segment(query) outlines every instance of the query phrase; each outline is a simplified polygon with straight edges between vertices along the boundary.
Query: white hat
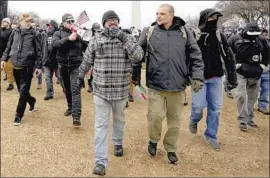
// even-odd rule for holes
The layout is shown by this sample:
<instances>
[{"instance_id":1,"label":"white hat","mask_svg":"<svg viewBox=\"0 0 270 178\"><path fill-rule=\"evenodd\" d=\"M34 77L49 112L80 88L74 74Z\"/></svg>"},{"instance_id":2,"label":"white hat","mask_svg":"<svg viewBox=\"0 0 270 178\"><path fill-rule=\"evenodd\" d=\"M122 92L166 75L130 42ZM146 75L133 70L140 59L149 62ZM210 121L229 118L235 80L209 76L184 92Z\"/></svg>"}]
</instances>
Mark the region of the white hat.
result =
<instances>
[{"instance_id":1,"label":"white hat","mask_svg":"<svg viewBox=\"0 0 270 178\"><path fill-rule=\"evenodd\" d=\"M4 18L2 21L2 23L5 22L9 24L11 24L11 20L8 18Z\"/></svg>"}]
</instances>

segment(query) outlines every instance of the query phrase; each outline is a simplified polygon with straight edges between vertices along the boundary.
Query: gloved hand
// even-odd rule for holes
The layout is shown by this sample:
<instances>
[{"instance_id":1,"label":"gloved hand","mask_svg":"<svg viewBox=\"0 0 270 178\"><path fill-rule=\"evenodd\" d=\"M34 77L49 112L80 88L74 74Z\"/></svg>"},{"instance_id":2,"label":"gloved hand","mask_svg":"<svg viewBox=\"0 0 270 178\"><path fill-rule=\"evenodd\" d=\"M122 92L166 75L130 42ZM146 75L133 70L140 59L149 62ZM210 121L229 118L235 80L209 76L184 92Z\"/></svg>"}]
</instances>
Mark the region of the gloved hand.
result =
<instances>
[{"instance_id":1,"label":"gloved hand","mask_svg":"<svg viewBox=\"0 0 270 178\"><path fill-rule=\"evenodd\" d=\"M125 32L124 32L118 28L109 28L109 34L112 38L116 37L117 38L121 41L124 42L126 39L127 41L127 36Z\"/></svg>"},{"instance_id":2,"label":"gloved hand","mask_svg":"<svg viewBox=\"0 0 270 178\"><path fill-rule=\"evenodd\" d=\"M140 85L140 81L137 81L131 80L131 83L135 85L135 86Z\"/></svg>"},{"instance_id":3,"label":"gloved hand","mask_svg":"<svg viewBox=\"0 0 270 178\"><path fill-rule=\"evenodd\" d=\"M85 84L84 79L82 79L78 78L77 81L78 86L81 88L85 88Z\"/></svg>"},{"instance_id":4,"label":"gloved hand","mask_svg":"<svg viewBox=\"0 0 270 178\"><path fill-rule=\"evenodd\" d=\"M191 80L191 86L195 93L196 93L202 88L204 84L201 80L196 79L192 79L194 80Z\"/></svg>"}]
</instances>

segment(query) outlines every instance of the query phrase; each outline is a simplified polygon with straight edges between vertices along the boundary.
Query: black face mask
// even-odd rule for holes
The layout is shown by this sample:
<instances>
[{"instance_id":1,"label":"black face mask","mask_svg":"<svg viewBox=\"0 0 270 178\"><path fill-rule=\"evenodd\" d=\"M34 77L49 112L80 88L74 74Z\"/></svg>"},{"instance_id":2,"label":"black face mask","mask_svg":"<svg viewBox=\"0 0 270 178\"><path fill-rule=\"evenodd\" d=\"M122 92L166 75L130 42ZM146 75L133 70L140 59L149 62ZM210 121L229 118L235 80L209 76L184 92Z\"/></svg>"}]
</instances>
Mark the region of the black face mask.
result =
<instances>
[{"instance_id":1,"label":"black face mask","mask_svg":"<svg viewBox=\"0 0 270 178\"><path fill-rule=\"evenodd\" d=\"M205 31L210 32L218 30L217 29L217 22L219 21L215 20L211 20L213 21L207 21L205 25Z\"/></svg>"},{"instance_id":2,"label":"black face mask","mask_svg":"<svg viewBox=\"0 0 270 178\"><path fill-rule=\"evenodd\" d=\"M248 35L246 34L245 33L244 38L251 40L255 40L259 35Z\"/></svg>"}]
</instances>

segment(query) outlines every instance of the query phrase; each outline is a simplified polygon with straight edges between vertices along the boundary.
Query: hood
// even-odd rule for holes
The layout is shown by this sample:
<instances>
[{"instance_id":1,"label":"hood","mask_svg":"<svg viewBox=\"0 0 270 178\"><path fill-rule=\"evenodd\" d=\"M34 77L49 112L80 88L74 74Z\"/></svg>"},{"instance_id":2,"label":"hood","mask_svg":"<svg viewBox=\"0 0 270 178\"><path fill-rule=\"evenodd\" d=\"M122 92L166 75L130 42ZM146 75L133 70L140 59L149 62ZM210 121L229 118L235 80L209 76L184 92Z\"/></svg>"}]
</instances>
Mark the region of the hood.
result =
<instances>
[{"instance_id":1,"label":"hood","mask_svg":"<svg viewBox=\"0 0 270 178\"><path fill-rule=\"evenodd\" d=\"M183 19L177 16L176 15L173 19L173 25L171 26L179 25L177 26L181 26L180 27L185 25L186 23ZM154 22L150 25L153 26L157 24L156 20L155 22Z\"/></svg>"},{"instance_id":2,"label":"hood","mask_svg":"<svg viewBox=\"0 0 270 178\"><path fill-rule=\"evenodd\" d=\"M52 20L51 19L50 23L46 24L48 26L50 24L51 24L55 27L55 31L58 31L58 23L56 21Z\"/></svg>"},{"instance_id":3,"label":"hood","mask_svg":"<svg viewBox=\"0 0 270 178\"><path fill-rule=\"evenodd\" d=\"M201 31L205 30L204 29L208 18L214 15L217 15L219 17L223 16L222 14L214 9L209 8L207 9L206 9L200 12L199 24L198 26Z\"/></svg>"},{"instance_id":4,"label":"hood","mask_svg":"<svg viewBox=\"0 0 270 178\"><path fill-rule=\"evenodd\" d=\"M248 23L244 28L242 32L243 37L248 35L249 36L257 36L261 34L261 32L259 26L255 23Z\"/></svg>"}]
</instances>

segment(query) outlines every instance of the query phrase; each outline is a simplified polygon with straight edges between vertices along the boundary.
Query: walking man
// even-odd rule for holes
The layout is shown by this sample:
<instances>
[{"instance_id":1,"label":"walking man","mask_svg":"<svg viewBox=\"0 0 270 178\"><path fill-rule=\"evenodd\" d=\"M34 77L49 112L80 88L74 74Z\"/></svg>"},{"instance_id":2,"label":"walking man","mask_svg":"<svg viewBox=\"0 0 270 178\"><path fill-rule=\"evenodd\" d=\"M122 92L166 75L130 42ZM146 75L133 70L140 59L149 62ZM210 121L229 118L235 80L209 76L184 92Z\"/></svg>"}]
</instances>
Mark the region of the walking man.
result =
<instances>
[{"instance_id":1,"label":"walking man","mask_svg":"<svg viewBox=\"0 0 270 178\"><path fill-rule=\"evenodd\" d=\"M269 65L270 56L269 51L269 46L267 41L264 37L260 36L261 34L260 30L258 25L254 23L248 23L244 28L241 34L236 35L231 37L228 41L232 49L235 54L236 60L237 77L239 85L236 89L236 93L238 113L239 128L241 131L245 131L249 128L246 126L250 126L252 128L256 128L258 127L254 120L254 105L258 98L259 86L259 80L267 65Z\"/></svg>"},{"instance_id":2,"label":"walking man","mask_svg":"<svg viewBox=\"0 0 270 178\"><path fill-rule=\"evenodd\" d=\"M1 21L0 36L0 59L1 59L4 52L6 48L10 36L12 31L11 26L11 22L9 18L5 18ZM4 69L6 73L7 79L9 84L6 90L9 91L14 89L14 81L13 68L12 63L10 59L8 59L5 69Z\"/></svg>"},{"instance_id":3,"label":"walking man","mask_svg":"<svg viewBox=\"0 0 270 178\"><path fill-rule=\"evenodd\" d=\"M34 68L36 68L36 74L40 76L42 64L42 56L41 52L40 43L36 31L32 28L31 23L33 20L30 14L24 13L20 15L20 24L18 28L14 29L10 37L5 51L2 57L1 68L4 68L10 55L13 66L13 71L17 87L20 93L20 97L18 103L15 117L13 125L17 126L21 124L21 120L24 115L26 104L29 103L30 107L29 112L33 112L35 110L35 106L36 100L29 92L31 85L32 77L33 79Z\"/></svg>"},{"instance_id":4,"label":"walking man","mask_svg":"<svg viewBox=\"0 0 270 178\"><path fill-rule=\"evenodd\" d=\"M205 139L213 149L217 151L221 149L217 137L219 124L219 120L223 97L222 82L222 77L225 72L229 88L231 90L237 86L237 80L235 68L235 62L232 51L231 51L224 35L217 30L217 24L219 19L222 15L221 13L213 9L206 9L200 12L199 27L201 31L201 35L198 41L198 44L201 50L204 63L204 75L205 81L202 90L196 93L192 90L192 99L191 114L189 128L191 133L196 134L197 130L198 124L203 117L203 109L207 107L206 129L204 133Z\"/></svg>"},{"instance_id":5,"label":"walking man","mask_svg":"<svg viewBox=\"0 0 270 178\"><path fill-rule=\"evenodd\" d=\"M149 138L148 151L151 156L156 156L157 145L161 137L163 120L167 116L167 127L168 129L163 140L163 144L167 153L169 163L176 163L178 160L177 154L179 136L180 120L182 112L185 95L186 84L189 77L192 79L192 88L197 92L200 90L203 84L203 63L200 50L192 33L189 29L185 27L185 21L179 17L174 15L174 7L168 4L163 4L158 7L156 22L153 23L151 27L144 29L138 43L143 48L146 53L146 84L148 88L148 92L149 98L147 118L148 120L148 134ZM141 68L142 67L141 63L136 63L133 68L133 75L132 80L135 85L140 84Z\"/></svg>"},{"instance_id":6,"label":"walking man","mask_svg":"<svg viewBox=\"0 0 270 178\"><path fill-rule=\"evenodd\" d=\"M141 60L143 56L143 52L140 46L136 43L135 38L119 29L120 17L112 10L105 12L102 18L102 24L104 28L102 32L95 35L91 39L84 55L84 59L79 69L79 80L78 82L81 87L84 87L84 76L93 65L93 88L95 111L95 166L93 174L101 175L105 175L105 169L108 164L108 131L111 109L113 114L113 131L114 153L115 156L123 156L123 139L125 120L124 110L128 98L129 84L132 67L132 61L137 61Z\"/></svg>"},{"instance_id":7,"label":"walking man","mask_svg":"<svg viewBox=\"0 0 270 178\"><path fill-rule=\"evenodd\" d=\"M64 114L66 116L72 115L73 119L73 126L80 126L81 124L80 117L81 119L81 91L77 83L79 71L78 69L81 64L83 58L83 54L82 54L84 46L82 39L78 36L76 32L71 32L71 28L74 23L74 17L70 14L64 14L62 17L62 22L63 28L53 34L53 48L57 48L57 52L56 56L59 66L60 74L63 80L67 102L68 108Z\"/></svg>"}]
</instances>

